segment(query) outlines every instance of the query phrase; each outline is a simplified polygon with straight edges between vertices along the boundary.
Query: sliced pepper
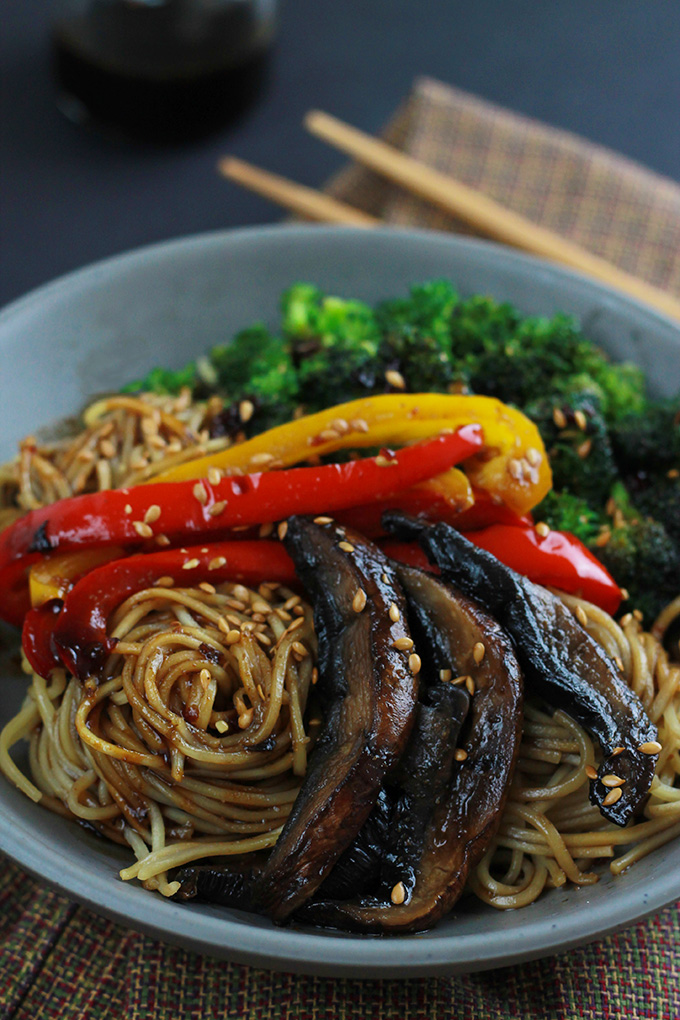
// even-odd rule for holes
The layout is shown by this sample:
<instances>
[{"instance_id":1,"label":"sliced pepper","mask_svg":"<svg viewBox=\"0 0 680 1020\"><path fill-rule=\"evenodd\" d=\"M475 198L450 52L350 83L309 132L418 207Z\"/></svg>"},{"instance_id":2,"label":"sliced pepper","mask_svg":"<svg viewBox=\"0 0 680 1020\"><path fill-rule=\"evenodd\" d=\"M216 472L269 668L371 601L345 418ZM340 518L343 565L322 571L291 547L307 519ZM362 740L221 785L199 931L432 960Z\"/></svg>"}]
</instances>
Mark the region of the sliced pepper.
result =
<instances>
[{"instance_id":1,"label":"sliced pepper","mask_svg":"<svg viewBox=\"0 0 680 1020\"><path fill-rule=\"evenodd\" d=\"M119 545L139 547L153 538L169 544L223 532L227 529L278 520L297 513L305 514L344 509L361 502L390 498L398 492L450 468L453 464L482 448L482 432L478 425L466 425L456 432L440 435L422 444L389 454L346 463L224 478L217 482L171 482L153 487L141 486L74 497L31 511L0 534L0 616L7 618L3 593L6 571L12 570L12 583L17 586L17 562L34 553L65 552L85 547Z\"/></svg>"},{"instance_id":2,"label":"sliced pepper","mask_svg":"<svg viewBox=\"0 0 680 1020\"><path fill-rule=\"evenodd\" d=\"M278 542L260 540L211 543L207 546L128 556L95 568L79 580L68 593L64 601L53 600L31 610L25 617L22 638L24 651L34 669L44 677L56 666L65 665L72 674L82 679L99 671L116 644L107 634L107 621L112 612L130 595L154 585L163 578L169 578L166 584L178 587L192 587L205 580L215 583L226 580L250 584L267 581L296 586L297 580L292 559Z\"/></svg>"},{"instance_id":3,"label":"sliced pepper","mask_svg":"<svg viewBox=\"0 0 680 1020\"><path fill-rule=\"evenodd\" d=\"M109 547L52 555L42 558L31 567L29 573L29 590L32 607L36 607L55 599L63 599L77 581L83 576L95 568L113 560L125 556L125 548L110 545Z\"/></svg>"},{"instance_id":4,"label":"sliced pepper","mask_svg":"<svg viewBox=\"0 0 680 1020\"><path fill-rule=\"evenodd\" d=\"M245 442L207 456L181 464L151 479L151 483L204 477L211 466L225 470L237 468L249 471L266 462L269 468L286 467L307 459L314 454L325 456L342 449L405 445L427 438L448 428L457 428L469 422L479 422L484 430L484 449L466 463L465 470L470 482L520 514L524 514L540 501L551 487L551 470L538 429L524 414L491 397L419 393L376 396L334 406L316 414L305 416L263 433Z\"/></svg>"}]
</instances>

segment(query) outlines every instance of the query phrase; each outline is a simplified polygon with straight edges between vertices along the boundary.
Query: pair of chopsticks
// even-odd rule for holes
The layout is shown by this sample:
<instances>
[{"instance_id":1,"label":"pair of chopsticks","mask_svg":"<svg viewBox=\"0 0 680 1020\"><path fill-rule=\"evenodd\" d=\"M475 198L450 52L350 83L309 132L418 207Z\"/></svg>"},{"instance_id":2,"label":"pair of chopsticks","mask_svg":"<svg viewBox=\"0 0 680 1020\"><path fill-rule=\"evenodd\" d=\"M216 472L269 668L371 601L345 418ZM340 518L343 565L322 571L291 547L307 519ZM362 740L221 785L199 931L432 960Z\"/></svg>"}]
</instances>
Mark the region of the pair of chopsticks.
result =
<instances>
[{"instance_id":1,"label":"pair of chopsticks","mask_svg":"<svg viewBox=\"0 0 680 1020\"><path fill-rule=\"evenodd\" d=\"M321 111L310 111L303 122L307 130L369 168L467 223L486 236L555 262L563 264L603 282L673 318L680 320L680 301L671 295L624 271L566 239L540 226L505 207L486 195L424 164L382 141L364 133ZM218 165L221 175L311 220L368 228L379 225L380 220L332 197L232 157L225 157Z\"/></svg>"}]
</instances>

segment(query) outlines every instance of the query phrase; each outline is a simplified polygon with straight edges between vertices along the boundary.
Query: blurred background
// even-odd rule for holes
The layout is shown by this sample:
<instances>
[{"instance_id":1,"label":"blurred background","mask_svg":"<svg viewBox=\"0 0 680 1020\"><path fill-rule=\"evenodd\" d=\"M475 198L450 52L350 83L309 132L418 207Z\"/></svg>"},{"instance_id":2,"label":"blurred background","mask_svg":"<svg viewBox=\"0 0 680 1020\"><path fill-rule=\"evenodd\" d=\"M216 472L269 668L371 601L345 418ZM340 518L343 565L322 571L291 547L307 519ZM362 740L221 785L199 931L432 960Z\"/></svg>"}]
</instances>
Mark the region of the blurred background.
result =
<instances>
[{"instance_id":1,"label":"blurred background","mask_svg":"<svg viewBox=\"0 0 680 1020\"><path fill-rule=\"evenodd\" d=\"M548 5L526 0L477 0L473 3L439 0L281 0L277 10L274 40L259 98L241 117L200 138L167 144L129 139L70 121L56 106L49 30L59 16L58 5L41 0L3 0L0 33L1 102L0 249L0 304L69 270L140 245L199 231L275 222L284 215L276 206L221 179L216 172L217 159L229 153L317 188L345 162L342 156L305 132L300 121L309 107L319 107L373 134L378 133L410 91L414 78L424 74L609 147L665 176L680 181L680 59L680 5L660 0L598 0L552 0ZM141 0L120 0L121 6L140 6ZM147 6L163 7L163 0L143 0Z\"/></svg>"}]
</instances>

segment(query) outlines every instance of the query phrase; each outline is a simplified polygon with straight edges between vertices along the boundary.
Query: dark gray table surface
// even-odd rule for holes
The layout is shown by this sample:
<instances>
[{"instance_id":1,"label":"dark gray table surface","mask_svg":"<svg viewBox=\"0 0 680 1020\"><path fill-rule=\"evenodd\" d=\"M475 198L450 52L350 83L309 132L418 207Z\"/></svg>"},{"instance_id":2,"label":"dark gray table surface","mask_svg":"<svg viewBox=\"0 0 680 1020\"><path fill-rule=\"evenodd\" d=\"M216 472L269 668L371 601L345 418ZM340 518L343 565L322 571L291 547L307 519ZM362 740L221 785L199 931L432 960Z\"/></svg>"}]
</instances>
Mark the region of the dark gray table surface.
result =
<instances>
[{"instance_id":1,"label":"dark gray table surface","mask_svg":"<svg viewBox=\"0 0 680 1020\"><path fill-rule=\"evenodd\" d=\"M47 31L51 4L45 0L2 0L0 18L1 129L0 204L0 305L70 269L143 244L205 230L277 221L282 215L276 207L218 178L214 168L219 155L229 152L315 187L344 162L341 156L304 132L300 120L308 107L321 107L371 132L378 132L419 73L433 76L616 149L667 176L680 180L680 4L659 0L550 0L470 0L282 0L271 84L265 97L243 122L204 141L168 150L120 143L70 124L55 108L48 65Z\"/></svg>"}]
</instances>

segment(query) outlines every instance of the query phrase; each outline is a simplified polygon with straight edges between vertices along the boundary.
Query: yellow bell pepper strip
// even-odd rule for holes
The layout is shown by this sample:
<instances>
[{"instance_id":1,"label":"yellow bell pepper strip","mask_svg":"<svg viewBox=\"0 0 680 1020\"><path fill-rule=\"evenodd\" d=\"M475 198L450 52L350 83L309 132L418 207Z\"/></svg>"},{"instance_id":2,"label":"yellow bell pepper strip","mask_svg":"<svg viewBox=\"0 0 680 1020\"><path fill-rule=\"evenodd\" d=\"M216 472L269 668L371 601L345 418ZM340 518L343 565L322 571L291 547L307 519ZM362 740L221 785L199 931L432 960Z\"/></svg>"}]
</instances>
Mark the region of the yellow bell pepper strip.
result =
<instances>
[{"instance_id":1,"label":"yellow bell pepper strip","mask_svg":"<svg viewBox=\"0 0 680 1020\"><path fill-rule=\"evenodd\" d=\"M522 516L542 499L551 487L551 471L540 435L535 425L522 413L491 397L420 393L379 395L338 405L269 430L243 443L177 466L149 480L149 484L167 481L205 477L211 467L227 471L248 471L287 467L316 455L325 456L343 449L406 445L474 421L482 426L484 433L484 449L465 463L465 472L471 484Z\"/></svg>"},{"instance_id":2,"label":"yellow bell pepper strip","mask_svg":"<svg viewBox=\"0 0 680 1020\"><path fill-rule=\"evenodd\" d=\"M447 469L482 448L483 438L479 425L467 424L453 433L442 434L424 443L357 461L224 478L214 482L171 482L152 487L140 486L72 497L30 512L0 534L0 617L8 619L6 601L3 597L8 577L13 582L10 610L16 612L21 560L35 554L117 545L138 548L162 535L167 545L223 533L231 528L278 520L297 513L318 513L343 509L364 502L386 499Z\"/></svg>"},{"instance_id":3,"label":"yellow bell pepper strip","mask_svg":"<svg viewBox=\"0 0 680 1020\"><path fill-rule=\"evenodd\" d=\"M39 560L29 570L29 590L32 607L37 607L53 599L63 599L77 581L86 574L97 567L126 555L125 549L117 546L95 549L90 549L47 556Z\"/></svg>"},{"instance_id":4,"label":"yellow bell pepper strip","mask_svg":"<svg viewBox=\"0 0 680 1020\"><path fill-rule=\"evenodd\" d=\"M200 546L134 555L103 564L82 577L66 595L65 600L55 599L34 608L26 615L22 635L23 649L31 665L40 676L47 677L54 667L65 665L73 675L83 679L99 671L116 644L107 634L107 621L112 612L130 595L156 584L162 577L169 577L176 586L191 587L207 580L215 584L225 580L253 585L267 581L286 584L295 587L299 584L291 558L280 543L260 540L250 541L212 542L209 546Z\"/></svg>"}]
</instances>

